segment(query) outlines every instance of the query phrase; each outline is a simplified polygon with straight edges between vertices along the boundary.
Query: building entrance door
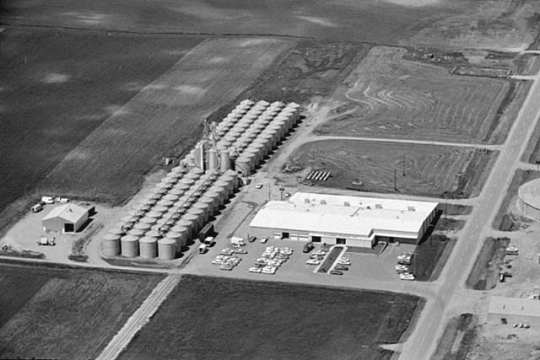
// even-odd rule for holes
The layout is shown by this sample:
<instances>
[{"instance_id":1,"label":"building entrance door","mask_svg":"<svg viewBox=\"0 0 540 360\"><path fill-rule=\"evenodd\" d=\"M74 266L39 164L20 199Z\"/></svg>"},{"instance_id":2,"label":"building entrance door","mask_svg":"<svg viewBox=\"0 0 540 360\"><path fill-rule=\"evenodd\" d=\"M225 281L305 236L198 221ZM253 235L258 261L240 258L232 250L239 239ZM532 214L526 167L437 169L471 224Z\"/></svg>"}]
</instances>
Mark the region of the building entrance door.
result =
<instances>
[{"instance_id":1,"label":"building entrance door","mask_svg":"<svg viewBox=\"0 0 540 360\"><path fill-rule=\"evenodd\" d=\"M346 239L344 238L336 238L336 244L346 244Z\"/></svg>"}]
</instances>

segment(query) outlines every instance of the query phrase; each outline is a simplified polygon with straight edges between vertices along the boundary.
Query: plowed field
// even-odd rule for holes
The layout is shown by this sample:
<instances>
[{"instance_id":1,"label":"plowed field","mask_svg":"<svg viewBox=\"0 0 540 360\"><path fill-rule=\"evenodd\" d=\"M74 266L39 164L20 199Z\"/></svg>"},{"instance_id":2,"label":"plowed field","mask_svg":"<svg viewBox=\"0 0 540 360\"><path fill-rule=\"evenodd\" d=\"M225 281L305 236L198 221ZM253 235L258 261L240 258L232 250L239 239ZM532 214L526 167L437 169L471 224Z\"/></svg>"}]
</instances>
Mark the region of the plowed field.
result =
<instances>
[{"instance_id":1,"label":"plowed field","mask_svg":"<svg viewBox=\"0 0 540 360\"><path fill-rule=\"evenodd\" d=\"M35 267L14 267L1 265L0 285L3 290L0 296L0 358L5 359L26 358L87 359L96 357L104 347L150 293L160 280L162 276L152 275L109 273L86 271L58 270Z\"/></svg>"},{"instance_id":2,"label":"plowed field","mask_svg":"<svg viewBox=\"0 0 540 360\"><path fill-rule=\"evenodd\" d=\"M334 289L321 287L189 276L185 276L177 287L146 326L138 334L119 359L301 359L350 359L379 360L391 358L393 352L380 348L378 344L397 343L407 328L417 307L421 307L422 301L412 295L377 292Z\"/></svg>"},{"instance_id":3,"label":"plowed field","mask_svg":"<svg viewBox=\"0 0 540 360\"><path fill-rule=\"evenodd\" d=\"M409 139L425 139L454 142L487 143L499 143L504 140L511 124L513 111L519 110L519 106L511 107L512 114L504 110L514 97L518 97L518 101L522 101L524 94L519 83L512 84L506 80L450 75L446 69L432 65L402 59L407 50L399 48L374 47L356 69L336 92L337 105L335 109L335 116L317 129L319 134L400 138Z\"/></svg>"},{"instance_id":4,"label":"plowed field","mask_svg":"<svg viewBox=\"0 0 540 360\"><path fill-rule=\"evenodd\" d=\"M270 65L277 55L293 44L286 41L262 38L208 40L194 49L161 77L145 87L124 106L120 108L66 156L60 164L48 175L42 188L43 192L119 202L134 194L144 175L160 162L163 155L170 153L179 154L194 144L201 132L204 118L233 99L252 83L265 68Z\"/></svg>"},{"instance_id":5,"label":"plowed field","mask_svg":"<svg viewBox=\"0 0 540 360\"><path fill-rule=\"evenodd\" d=\"M464 197L475 196L479 193L497 153L491 151L477 150L472 148L385 142L345 140L325 140L307 143L296 150L289 159L289 165L298 165L305 169L300 173L293 173L292 176L306 176L312 168L321 169L331 172L333 176L326 181L317 182L318 186L334 188L351 188L364 191L383 192L394 192L418 195L441 197ZM396 191L394 189L394 174L395 178Z\"/></svg>"}]
</instances>

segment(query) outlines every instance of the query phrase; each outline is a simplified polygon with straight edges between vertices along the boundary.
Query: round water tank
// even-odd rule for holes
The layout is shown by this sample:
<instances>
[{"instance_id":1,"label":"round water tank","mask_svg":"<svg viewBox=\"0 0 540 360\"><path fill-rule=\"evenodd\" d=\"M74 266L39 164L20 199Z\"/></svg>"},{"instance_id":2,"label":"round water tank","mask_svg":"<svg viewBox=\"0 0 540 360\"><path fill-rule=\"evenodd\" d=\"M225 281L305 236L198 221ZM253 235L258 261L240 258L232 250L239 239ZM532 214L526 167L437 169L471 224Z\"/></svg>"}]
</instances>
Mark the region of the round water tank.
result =
<instances>
[{"instance_id":1,"label":"round water tank","mask_svg":"<svg viewBox=\"0 0 540 360\"><path fill-rule=\"evenodd\" d=\"M176 252L176 243L174 240L170 239L162 239L158 241L158 255L161 260L172 260L175 258Z\"/></svg>"},{"instance_id":2,"label":"round water tank","mask_svg":"<svg viewBox=\"0 0 540 360\"><path fill-rule=\"evenodd\" d=\"M157 241L159 241L155 238L149 237L144 237L139 240L139 249L140 257L146 259L152 259L157 257Z\"/></svg>"},{"instance_id":3,"label":"round water tank","mask_svg":"<svg viewBox=\"0 0 540 360\"><path fill-rule=\"evenodd\" d=\"M130 235L126 235L121 238L121 255L125 257L132 258L136 257L138 256L139 246L138 242L140 237L138 236Z\"/></svg>"},{"instance_id":4,"label":"round water tank","mask_svg":"<svg viewBox=\"0 0 540 360\"><path fill-rule=\"evenodd\" d=\"M105 256L118 256L120 253L120 235L114 234L109 233L103 237L102 246L102 251Z\"/></svg>"},{"instance_id":5,"label":"round water tank","mask_svg":"<svg viewBox=\"0 0 540 360\"><path fill-rule=\"evenodd\" d=\"M150 230L152 226L152 224L141 222L134 224L134 229L137 229L142 231L141 235L143 235L145 232Z\"/></svg>"},{"instance_id":6,"label":"round water tank","mask_svg":"<svg viewBox=\"0 0 540 360\"><path fill-rule=\"evenodd\" d=\"M175 185L173 189L177 189L185 192L190 189L190 185L189 184L185 184L181 182L182 183L180 183L176 185Z\"/></svg>"},{"instance_id":7,"label":"round water tank","mask_svg":"<svg viewBox=\"0 0 540 360\"><path fill-rule=\"evenodd\" d=\"M120 236L125 234L125 232L120 226L116 226L109 230L109 232L110 234L115 235L120 235Z\"/></svg>"},{"instance_id":8,"label":"round water tank","mask_svg":"<svg viewBox=\"0 0 540 360\"><path fill-rule=\"evenodd\" d=\"M518 192L517 207L520 212L525 216L531 219L539 221L540 219L540 179L535 179L524 184L519 188Z\"/></svg>"}]
</instances>

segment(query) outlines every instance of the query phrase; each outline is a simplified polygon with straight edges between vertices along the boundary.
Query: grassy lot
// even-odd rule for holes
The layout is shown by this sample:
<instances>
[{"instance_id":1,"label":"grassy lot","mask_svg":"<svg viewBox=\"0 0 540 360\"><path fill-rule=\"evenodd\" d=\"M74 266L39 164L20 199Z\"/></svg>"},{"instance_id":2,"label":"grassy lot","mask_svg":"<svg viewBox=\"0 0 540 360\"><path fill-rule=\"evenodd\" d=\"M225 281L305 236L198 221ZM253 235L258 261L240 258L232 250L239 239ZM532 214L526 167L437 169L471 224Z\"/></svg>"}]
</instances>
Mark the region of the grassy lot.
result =
<instances>
[{"instance_id":1,"label":"grassy lot","mask_svg":"<svg viewBox=\"0 0 540 360\"><path fill-rule=\"evenodd\" d=\"M0 286L4 290L0 296L0 358L49 358L82 359L95 358L159 282L162 276L150 275L73 270L1 265Z\"/></svg>"},{"instance_id":2,"label":"grassy lot","mask_svg":"<svg viewBox=\"0 0 540 360\"><path fill-rule=\"evenodd\" d=\"M224 104L230 101L251 84L266 67L270 65L275 57L292 45L290 42L266 38L236 38L232 39L212 39L201 44L183 58L161 77L147 86L70 152L63 160L47 177L41 187L43 192L68 195L90 199L106 200L115 203L122 202L137 191L144 175L157 165L164 155L179 155L194 144L201 134L203 119Z\"/></svg>"},{"instance_id":3,"label":"grassy lot","mask_svg":"<svg viewBox=\"0 0 540 360\"><path fill-rule=\"evenodd\" d=\"M472 348L476 339L477 330L476 326L477 320L473 314L465 313L457 317L451 318L446 326L445 330L438 343L435 354L433 354L432 360L456 360L465 359Z\"/></svg>"},{"instance_id":4,"label":"grassy lot","mask_svg":"<svg viewBox=\"0 0 540 360\"><path fill-rule=\"evenodd\" d=\"M521 157L521 161L527 162L532 164L536 164L540 163L540 123L537 123L535 128L524 152Z\"/></svg>"},{"instance_id":5,"label":"grassy lot","mask_svg":"<svg viewBox=\"0 0 540 360\"><path fill-rule=\"evenodd\" d=\"M507 191L504 199L493 222L492 227L497 230L504 231L516 231L519 227L519 222L515 221L510 212L510 205L511 203L517 195L520 186L527 182L539 177L540 175L537 171L525 170L517 170Z\"/></svg>"},{"instance_id":6,"label":"grassy lot","mask_svg":"<svg viewBox=\"0 0 540 360\"><path fill-rule=\"evenodd\" d=\"M402 59L407 52L404 48L374 47L335 93L336 104L333 117L316 130L317 134L333 135L384 137L478 143L501 143L506 137L517 108L511 107L510 114L505 110L515 97L519 104L526 94L521 83L489 78L450 75L443 67Z\"/></svg>"},{"instance_id":7,"label":"grassy lot","mask_svg":"<svg viewBox=\"0 0 540 360\"><path fill-rule=\"evenodd\" d=\"M456 239L450 238L440 234L432 234L424 241L416 247L412 265L412 269L417 281L433 281L437 279L445 265L447 260L451 253L456 242Z\"/></svg>"},{"instance_id":8,"label":"grassy lot","mask_svg":"<svg viewBox=\"0 0 540 360\"><path fill-rule=\"evenodd\" d=\"M173 358L228 359L248 358L265 359L327 359L331 358L390 359L392 352L380 349L377 344L396 343L407 328L416 307L421 305L421 301L413 296L398 294L334 289L330 288L202 277L186 276L158 311L149 324L144 327L119 359L169 359Z\"/></svg>"},{"instance_id":9,"label":"grassy lot","mask_svg":"<svg viewBox=\"0 0 540 360\"><path fill-rule=\"evenodd\" d=\"M471 289L480 290L492 290L498 283L499 270L502 266L505 255L505 250L510 242L510 238L496 238L488 237L485 240L480 253L476 260L473 268L466 281L466 286Z\"/></svg>"},{"instance_id":10,"label":"grassy lot","mask_svg":"<svg viewBox=\"0 0 540 360\"><path fill-rule=\"evenodd\" d=\"M399 193L441 197L469 197L478 195L488 174L490 168L495 159L496 152L446 146L424 145L347 140L325 140L311 142L303 145L289 157L288 165L303 168L302 172L291 175L305 177L312 168L323 169L332 173L332 177L324 182L317 182L317 186L336 188L350 188L365 191L395 193L394 182Z\"/></svg>"},{"instance_id":11,"label":"grassy lot","mask_svg":"<svg viewBox=\"0 0 540 360\"><path fill-rule=\"evenodd\" d=\"M0 96L1 125L0 138L0 212L19 197L32 193L35 186L49 172L76 146L146 85L168 69L189 50L202 40L195 38L119 34L109 37L107 33L25 28L19 29L9 28L0 35L0 77L2 81Z\"/></svg>"}]
</instances>

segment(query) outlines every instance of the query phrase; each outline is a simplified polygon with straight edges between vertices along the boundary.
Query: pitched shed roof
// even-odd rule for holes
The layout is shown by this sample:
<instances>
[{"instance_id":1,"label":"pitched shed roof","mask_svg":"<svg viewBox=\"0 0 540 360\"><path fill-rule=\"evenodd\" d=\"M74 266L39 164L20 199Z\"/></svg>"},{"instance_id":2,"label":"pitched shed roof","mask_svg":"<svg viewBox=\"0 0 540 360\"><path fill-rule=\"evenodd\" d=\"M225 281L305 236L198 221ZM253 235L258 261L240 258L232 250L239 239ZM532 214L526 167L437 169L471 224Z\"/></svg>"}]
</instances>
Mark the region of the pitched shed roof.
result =
<instances>
[{"instance_id":1,"label":"pitched shed roof","mask_svg":"<svg viewBox=\"0 0 540 360\"><path fill-rule=\"evenodd\" d=\"M89 210L76 204L69 203L69 204L60 205L52 209L43 219L44 221L55 218L61 218L69 222L75 223L84 216Z\"/></svg>"},{"instance_id":2,"label":"pitched shed roof","mask_svg":"<svg viewBox=\"0 0 540 360\"><path fill-rule=\"evenodd\" d=\"M496 296L492 296L490 300L489 309L489 313L505 315L514 315L529 316L540 317L540 301L520 298L515 298Z\"/></svg>"}]
</instances>

